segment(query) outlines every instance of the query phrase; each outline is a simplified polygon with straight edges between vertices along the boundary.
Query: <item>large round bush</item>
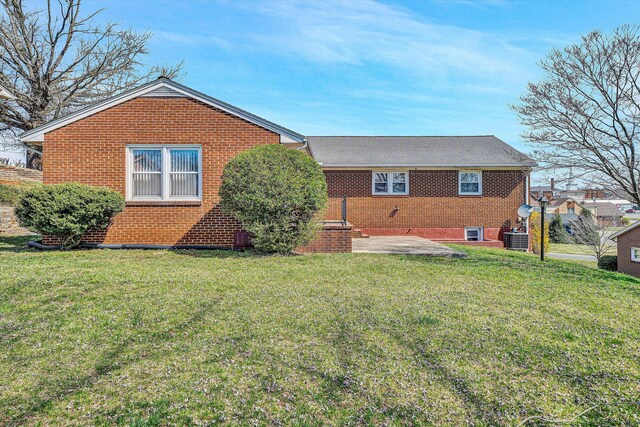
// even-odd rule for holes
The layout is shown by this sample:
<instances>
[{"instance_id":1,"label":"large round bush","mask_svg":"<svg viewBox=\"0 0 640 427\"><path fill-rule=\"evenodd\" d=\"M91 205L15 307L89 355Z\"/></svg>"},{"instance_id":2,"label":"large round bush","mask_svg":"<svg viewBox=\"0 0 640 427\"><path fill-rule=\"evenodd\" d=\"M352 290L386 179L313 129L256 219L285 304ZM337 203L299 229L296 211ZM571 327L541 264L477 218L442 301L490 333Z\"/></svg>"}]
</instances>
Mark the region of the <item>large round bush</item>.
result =
<instances>
[{"instance_id":1,"label":"large round bush","mask_svg":"<svg viewBox=\"0 0 640 427\"><path fill-rule=\"evenodd\" d=\"M113 216L124 209L124 199L121 194L108 188L96 187L75 183L37 186L27 191L20 199L15 210L20 225L40 234L58 237L62 248L67 249L78 246L83 235L91 229L103 229L108 226Z\"/></svg>"},{"instance_id":2,"label":"large round bush","mask_svg":"<svg viewBox=\"0 0 640 427\"><path fill-rule=\"evenodd\" d=\"M224 169L220 193L222 209L236 218L241 222L245 230L252 234L254 247L264 252L288 253L297 247L308 243L315 235L319 222L318 213L327 205L327 189L324 175L319 165L309 156L301 152L279 145L266 145L256 147L239 154L228 162Z\"/></svg>"}]
</instances>

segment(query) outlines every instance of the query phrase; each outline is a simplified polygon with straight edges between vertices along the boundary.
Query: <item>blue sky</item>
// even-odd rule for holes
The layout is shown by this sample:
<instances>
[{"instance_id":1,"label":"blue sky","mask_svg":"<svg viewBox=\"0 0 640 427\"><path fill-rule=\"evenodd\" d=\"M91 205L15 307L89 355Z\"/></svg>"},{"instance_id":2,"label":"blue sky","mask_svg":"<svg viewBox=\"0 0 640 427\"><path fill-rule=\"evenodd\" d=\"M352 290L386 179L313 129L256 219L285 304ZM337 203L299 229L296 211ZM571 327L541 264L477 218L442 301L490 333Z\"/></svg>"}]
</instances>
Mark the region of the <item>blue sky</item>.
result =
<instances>
[{"instance_id":1,"label":"blue sky","mask_svg":"<svg viewBox=\"0 0 640 427\"><path fill-rule=\"evenodd\" d=\"M527 82L542 77L535 63L554 47L559 48L579 40L580 35L595 29L609 31L620 25L638 23L632 18L640 16L640 1L530 1L472 0L376 1L372 0L262 1L225 0L197 1L89 0L84 5L85 11L106 8L98 18L103 21L119 21L123 27L153 31L149 63L168 64L184 60L186 75L181 79L182 83L307 135L455 135L494 134L520 149L528 150L519 137L522 131L515 115L508 107L524 92Z\"/></svg>"}]
</instances>

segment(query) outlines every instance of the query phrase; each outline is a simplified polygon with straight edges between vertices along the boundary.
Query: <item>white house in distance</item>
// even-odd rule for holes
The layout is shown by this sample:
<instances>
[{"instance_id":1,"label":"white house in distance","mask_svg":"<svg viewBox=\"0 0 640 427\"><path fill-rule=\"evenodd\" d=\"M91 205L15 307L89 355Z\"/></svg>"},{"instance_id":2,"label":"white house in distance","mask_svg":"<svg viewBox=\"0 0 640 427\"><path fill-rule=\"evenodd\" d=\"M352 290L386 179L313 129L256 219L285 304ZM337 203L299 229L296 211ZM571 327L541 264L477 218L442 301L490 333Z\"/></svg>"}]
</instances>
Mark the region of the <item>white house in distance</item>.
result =
<instances>
[{"instance_id":1,"label":"white house in distance","mask_svg":"<svg viewBox=\"0 0 640 427\"><path fill-rule=\"evenodd\" d=\"M24 146L13 143L9 140L5 139L0 134L0 159L8 159L9 164L24 163L26 162L26 151ZM0 102L4 102L15 99L14 95L7 89L0 84Z\"/></svg>"},{"instance_id":2,"label":"white house in distance","mask_svg":"<svg viewBox=\"0 0 640 427\"><path fill-rule=\"evenodd\" d=\"M15 99L15 98L7 89L0 85L0 99L8 100Z\"/></svg>"}]
</instances>

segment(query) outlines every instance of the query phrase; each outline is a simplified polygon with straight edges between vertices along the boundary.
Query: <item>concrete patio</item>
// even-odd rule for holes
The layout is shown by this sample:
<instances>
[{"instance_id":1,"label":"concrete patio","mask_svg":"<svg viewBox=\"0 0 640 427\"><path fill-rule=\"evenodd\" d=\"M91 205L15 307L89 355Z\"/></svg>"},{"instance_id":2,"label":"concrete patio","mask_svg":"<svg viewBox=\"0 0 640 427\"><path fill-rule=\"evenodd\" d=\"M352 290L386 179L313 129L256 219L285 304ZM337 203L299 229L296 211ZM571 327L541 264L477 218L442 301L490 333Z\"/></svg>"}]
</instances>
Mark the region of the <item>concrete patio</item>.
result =
<instances>
[{"instance_id":1,"label":"concrete patio","mask_svg":"<svg viewBox=\"0 0 640 427\"><path fill-rule=\"evenodd\" d=\"M402 254L448 257L457 257L462 258L468 255L443 245L424 238L413 236L374 236L367 238L355 238L352 242L353 248L352 253L371 253Z\"/></svg>"}]
</instances>

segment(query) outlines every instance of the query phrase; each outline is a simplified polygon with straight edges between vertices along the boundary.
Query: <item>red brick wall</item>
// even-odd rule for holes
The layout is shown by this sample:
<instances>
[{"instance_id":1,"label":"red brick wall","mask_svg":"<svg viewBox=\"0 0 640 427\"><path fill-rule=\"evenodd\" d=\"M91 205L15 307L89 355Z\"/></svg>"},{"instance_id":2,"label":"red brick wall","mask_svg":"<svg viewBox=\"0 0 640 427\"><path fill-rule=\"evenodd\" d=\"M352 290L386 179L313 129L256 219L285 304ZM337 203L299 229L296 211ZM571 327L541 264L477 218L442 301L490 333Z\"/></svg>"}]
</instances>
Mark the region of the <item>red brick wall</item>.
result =
<instances>
[{"instance_id":1,"label":"red brick wall","mask_svg":"<svg viewBox=\"0 0 640 427\"><path fill-rule=\"evenodd\" d=\"M318 234L316 238L307 245L297 249L296 252L301 253L352 253L352 227L350 224L344 225L337 223L327 223Z\"/></svg>"},{"instance_id":2,"label":"red brick wall","mask_svg":"<svg viewBox=\"0 0 640 427\"><path fill-rule=\"evenodd\" d=\"M233 247L233 232L240 229L239 223L221 212L217 205L223 167L232 156L256 145L279 143L279 135L212 107L188 98L136 98L49 133L45 135L43 170L44 183L49 184L73 181L92 185L109 187L125 194L126 180L126 144L202 144L203 192L202 204L192 203L165 206L151 203L135 204L129 203L123 212L115 217L114 222L105 232L92 233L84 238L87 243L139 243L163 245L203 245Z\"/></svg>"},{"instance_id":3,"label":"red brick wall","mask_svg":"<svg viewBox=\"0 0 640 427\"><path fill-rule=\"evenodd\" d=\"M501 227L513 227L517 218L517 208L524 203L526 171L486 170L482 173L483 196L458 196L458 172L454 170L429 170L409 171L409 196L372 196L371 171L364 171L325 171L329 191L330 203L326 218L331 219L341 218L340 201L342 196L347 196L347 219L353 226L371 234L413 234L446 239L464 239L464 226L485 226L485 238L497 239Z\"/></svg>"},{"instance_id":4,"label":"red brick wall","mask_svg":"<svg viewBox=\"0 0 640 427\"><path fill-rule=\"evenodd\" d=\"M636 228L624 234L617 237L617 239L618 272L631 275L636 277L640 277L640 262L631 261L631 248L636 247L640 248L640 229Z\"/></svg>"}]
</instances>

